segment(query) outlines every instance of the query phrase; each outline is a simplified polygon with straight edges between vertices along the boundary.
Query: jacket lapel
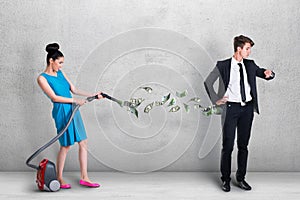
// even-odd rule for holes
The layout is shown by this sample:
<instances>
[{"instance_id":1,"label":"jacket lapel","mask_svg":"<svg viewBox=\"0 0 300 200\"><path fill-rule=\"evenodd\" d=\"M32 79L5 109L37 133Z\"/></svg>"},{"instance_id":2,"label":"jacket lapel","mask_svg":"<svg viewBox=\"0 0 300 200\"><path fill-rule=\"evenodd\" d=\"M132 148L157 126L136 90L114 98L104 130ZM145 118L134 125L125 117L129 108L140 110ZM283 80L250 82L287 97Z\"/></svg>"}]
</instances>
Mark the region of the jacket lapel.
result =
<instances>
[{"instance_id":1,"label":"jacket lapel","mask_svg":"<svg viewBox=\"0 0 300 200\"><path fill-rule=\"evenodd\" d=\"M233 58L228 59L225 66L224 67L224 77L223 75L224 80L223 80L225 85L225 89L226 91L230 80L230 78L231 64L231 60Z\"/></svg>"},{"instance_id":2,"label":"jacket lapel","mask_svg":"<svg viewBox=\"0 0 300 200\"><path fill-rule=\"evenodd\" d=\"M244 65L246 70L248 82L251 88L253 87L253 82L251 77L253 77L252 72L253 74L253 69L251 72L251 66L249 66L249 63L247 59L244 59ZM255 78L255 75L254 76Z\"/></svg>"}]
</instances>

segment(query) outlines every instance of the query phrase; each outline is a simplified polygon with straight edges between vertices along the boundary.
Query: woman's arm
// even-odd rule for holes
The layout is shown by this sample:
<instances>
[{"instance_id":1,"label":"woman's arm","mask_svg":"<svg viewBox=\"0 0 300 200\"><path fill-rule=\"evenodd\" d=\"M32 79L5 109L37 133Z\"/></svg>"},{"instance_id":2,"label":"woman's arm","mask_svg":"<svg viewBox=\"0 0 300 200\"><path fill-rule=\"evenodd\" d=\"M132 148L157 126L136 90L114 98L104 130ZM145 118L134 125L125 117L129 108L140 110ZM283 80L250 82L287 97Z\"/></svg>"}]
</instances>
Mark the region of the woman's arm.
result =
<instances>
[{"instance_id":1,"label":"woman's arm","mask_svg":"<svg viewBox=\"0 0 300 200\"><path fill-rule=\"evenodd\" d=\"M68 98L56 95L50 86L47 81L43 76L39 76L37 79L37 81L39 85L44 92L53 102L68 103L75 103L81 105L83 105L85 102L85 100L80 100L72 98Z\"/></svg>"},{"instance_id":2,"label":"woman's arm","mask_svg":"<svg viewBox=\"0 0 300 200\"><path fill-rule=\"evenodd\" d=\"M101 96L101 92L100 92L93 94L79 89L74 86L70 80L62 70L61 71L66 79L70 85L70 89L73 94L82 96L89 97L93 96L98 95L98 99L104 98Z\"/></svg>"},{"instance_id":3,"label":"woman's arm","mask_svg":"<svg viewBox=\"0 0 300 200\"><path fill-rule=\"evenodd\" d=\"M91 96L94 94L84 91L80 90L75 87L70 80L62 70L61 71L66 79L70 85L70 89L73 94L87 97Z\"/></svg>"}]
</instances>

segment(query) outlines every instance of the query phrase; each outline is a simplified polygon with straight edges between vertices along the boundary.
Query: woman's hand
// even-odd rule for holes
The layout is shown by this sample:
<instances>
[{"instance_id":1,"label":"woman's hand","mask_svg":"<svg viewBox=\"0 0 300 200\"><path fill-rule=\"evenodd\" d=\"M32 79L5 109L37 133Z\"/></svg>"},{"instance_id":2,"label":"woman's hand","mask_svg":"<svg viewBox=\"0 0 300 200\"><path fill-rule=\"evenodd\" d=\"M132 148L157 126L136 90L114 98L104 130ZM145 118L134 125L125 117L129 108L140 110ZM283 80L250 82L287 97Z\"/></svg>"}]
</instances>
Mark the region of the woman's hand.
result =
<instances>
[{"instance_id":1,"label":"woman's hand","mask_svg":"<svg viewBox=\"0 0 300 200\"><path fill-rule=\"evenodd\" d=\"M103 98L104 98L101 94L102 92L100 91L94 95L97 95L97 99L99 99L99 100Z\"/></svg>"},{"instance_id":2,"label":"woman's hand","mask_svg":"<svg viewBox=\"0 0 300 200\"><path fill-rule=\"evenodd\" d=\"M73 99L74 103L81 106L85 104L86 102L86 100L84 99Z\"/></svg>"}]
</instances>

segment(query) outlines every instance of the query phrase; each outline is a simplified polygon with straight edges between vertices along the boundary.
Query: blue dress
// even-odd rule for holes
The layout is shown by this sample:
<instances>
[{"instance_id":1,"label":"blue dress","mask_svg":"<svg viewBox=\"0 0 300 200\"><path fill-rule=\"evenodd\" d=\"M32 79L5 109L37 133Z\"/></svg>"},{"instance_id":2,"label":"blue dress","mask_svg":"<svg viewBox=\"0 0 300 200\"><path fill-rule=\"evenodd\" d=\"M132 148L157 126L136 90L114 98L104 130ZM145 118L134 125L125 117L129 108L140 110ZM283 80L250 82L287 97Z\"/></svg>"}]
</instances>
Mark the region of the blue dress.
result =
<instances>
[{"instance_id":1,"label":"blue dress","mask_svg":"<svg viewBox=\"0 0 300 200\"><path fill-rule=\"evenodd\" d=\"M59 139L60 145L63 146L68 146L72 145L76 142L79 142L83 140L87 139L85 128L80 114L79 109L75 115L67 130ZM52 76L42 72L41 76L45 77L48 83L56 95L68 98L72 98L70 90L70 85L66 79L60 69L57 73L57 76ZM57 134L64 128L68 121L72 113L72 109L74 108L74 105L70 103L65 103L53 102L52 116L54 119L57 131Z\"/></svg>"}]
</instances>

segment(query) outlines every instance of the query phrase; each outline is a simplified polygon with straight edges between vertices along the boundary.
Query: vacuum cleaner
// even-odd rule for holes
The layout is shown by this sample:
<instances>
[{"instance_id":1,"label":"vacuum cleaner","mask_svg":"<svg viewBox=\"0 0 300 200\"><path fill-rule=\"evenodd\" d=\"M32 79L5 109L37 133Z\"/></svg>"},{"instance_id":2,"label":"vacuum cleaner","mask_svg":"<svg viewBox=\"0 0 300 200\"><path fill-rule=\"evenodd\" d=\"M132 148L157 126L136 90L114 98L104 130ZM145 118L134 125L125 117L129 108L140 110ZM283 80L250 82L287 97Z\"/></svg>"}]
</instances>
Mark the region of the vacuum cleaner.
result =
<instances>
[{"instance_id":1,"label":"vacuum cleaner","mask_svg":"<svg viewBox=\"0 0 300 200\"><path fill-rule=\"evenodd\" d=\"M77 104L74 108L70 117L65 127L53 138L47 143L41 147L30 156L26 161L26 165L32 168L37 170L36 182L39 190L43 191L47 191L54 192L59 190L60 188L60 184L58 180L57 180L55 164L46 158L41 161L38 166L33 164L30 164L30 161L40 154L43 151L50 146L60 138L65 132L66 131L75 115L76 111L79 109L80 105ZM101 93L102 96L113 101L118 101L118 100L104 93ZM93 100L98 98L98 95L90 97L89 96L86 100L89 102L93 101Z\"/></svg>"}]
</instances>

